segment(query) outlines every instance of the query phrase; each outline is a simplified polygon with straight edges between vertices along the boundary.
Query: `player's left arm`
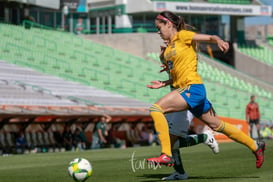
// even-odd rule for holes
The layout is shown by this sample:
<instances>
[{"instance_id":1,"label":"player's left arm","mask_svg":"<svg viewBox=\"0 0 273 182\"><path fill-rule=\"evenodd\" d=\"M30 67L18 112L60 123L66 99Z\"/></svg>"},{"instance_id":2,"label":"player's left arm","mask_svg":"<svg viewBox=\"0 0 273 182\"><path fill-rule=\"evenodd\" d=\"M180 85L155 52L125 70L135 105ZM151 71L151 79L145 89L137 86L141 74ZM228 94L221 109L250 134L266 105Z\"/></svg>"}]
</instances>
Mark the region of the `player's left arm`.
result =
<instances>
[{"instance_id":1,"label":"player's left arm","mask_svg":"<svg viewBox=\"0 0 273 182\"><path fill-rule=\"evenodd\" d=\"M192 39L194 41L201 41L213 43L216 43L221 51L225 53L229 50L229 43L224 41L225 40L223 40L218 36L214 35L202 34L195 34Z\"/></svg>"}]
</instances>

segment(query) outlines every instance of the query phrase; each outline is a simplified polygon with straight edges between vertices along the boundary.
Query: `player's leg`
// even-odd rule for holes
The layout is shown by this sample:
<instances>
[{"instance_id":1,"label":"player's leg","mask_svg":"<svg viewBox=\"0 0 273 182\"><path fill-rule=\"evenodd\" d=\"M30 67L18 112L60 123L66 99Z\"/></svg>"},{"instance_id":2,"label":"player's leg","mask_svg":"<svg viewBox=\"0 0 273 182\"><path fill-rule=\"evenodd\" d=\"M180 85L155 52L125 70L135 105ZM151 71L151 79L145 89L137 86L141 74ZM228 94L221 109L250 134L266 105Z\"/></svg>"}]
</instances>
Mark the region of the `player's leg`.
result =
<instances>
[{"instance_id":1,"label":"player's leg","mask_svg":"<svg viewBox=\"0 0 273 182\"><path fill-rule=\"evenodd\" d=\"M175 141L175 143L171 142L172 146L172 149L182 148L183 147L187 147L203 143L207 145L212 149L213 153L219 153L219 147L217 142L214 137L212 132L211 131L207 129L204 133L200 134L198 134L188 135L188 132L189 128L194 116L191 112L187 110L188 111L183 111L165 114L168 122L170 135L171 134L177 136L178 136Z\"/></svg>"},{"instance_id":2,"label":"player's leg","mask_svg":"<svg viewBox=\"0 0 273 182\"><path fill-rule=\"evenodd\" d=\"M162 178L162 180L183 180L188 179L188 176L184 169L183 165L179 148L172 148L172 156L174 160L174 168L175 172L174 172L168 176ZM170 134L171 142L172 143L180 143L178 142L184 139L181 146L179 147L186 147L195 145L205 142L208 138L207 134L200 134L188 136L178 136ZM214 153L218 153L219 152L219 148L218 150L214 151ZM218 143L216 141L217 147L218 147ZM213 139L215 140L212 134Z\"/></svg>"},{"instance_id":3,"label":"player's leg","mask_svg":"<svg viewBox=\"0 0 273 182\"><path fill-rule=\"evenodd\" d=\"M253 138L253 126L254 124L250 119L249 123L250 129L249 133L250 131L250 137Z\"/></svg>"},{"instance_id":4,"label":"player's leg","mask_svg":"<svg viewBox=\"0 0 273 182\"><path fill-rule=\"evenodd\" d=\"M224 134L235 141L242 144L246 146L251 150L252 150L254 154L256 157L256 167L259 168L262 166L264 159L265 142L257 142L233 125L220 120L219 119L216 114L211 107L207 112L201 115L200 118L203 121L210 127L214 130L218 132L220 132Z\"/></svg>"},{"instance_id":5,"label":"player's leg","mask_svg":"<svg viewBox=\"0 0 273 182\"><path fill-rule=\"evenodd\" d=\"M257 132L258 138L259 141L261 138L260 131L260 127L259 120L256 120L255 124Z\"/></svg>"},{"instance_id":6,"label":"player's leg","mask_svg":"<svg viewBox=\"0 0 273 182\"><path fill-rule=\"evenodd\" d=\"M171 151L171 144L169 135L169 131L167 121L164 115L165 112L172 112L184 110L188 109L188 106L184 99L183 99L177 91L172 91L157 101L150 109L150 114L153 119L156 132L158 133L158 137L160 141L161 145L161 153L162 153L159 157L147 159L148 162L154 162L162 164L171 165L174 163L171 157L172 156Z\"/></svg>"},{"instance_id":7,"label":"player's leg","mask_svg":"<svg viewBox=\"0 0 273 182\"><path fill-rule=\"evenodd\" d=\"M184 169L179 148L183 147L187 147L199 144L200 143L204 143L208 145L213 151L214 153L218 153L219 151L218 144L210 130L209 131L202 134L188 135L188 130L193 117L192 113L188 111L180 111L182 112L177 112L165 114L166 117L168 122L170 136L172 149L172 154L174 161L174 166L175 172L174 172L168 176L162 178L162 180L183 180L188 179L188 175L186 173Z\"/></svg>"},{"instance_id":8,"label":"player's leg","mask_svg":"<svg viewBox=\"0 0 273 182\"><path fill-rule=\"evenodd\" d=\"M188 176L185 171L183 165L181 157L180 150L178 149L173 149L172 151L172 155L175 162L174 166L173 166L175 170L173 173L168 176L162 178L162 180L183 180L188 179Z\"/></svg>"},{"instance_id":9,"label":"player's leg","mask_svg":"<svg viewBox=\"0 0 273 182\"><path fill-rule=\"evenodd\" d=\"M220 120L211 107L207 112L202 114L199 119L206 123L207 125L215 131L220 132L226 135L230 138L249 147L252 151L255 151L257 148L256 142L251 138L244 133L236 127L235 126Z\"/></svg>"},{"instance_id":10,"label":"player's leg","mask_svg":"<svg viewBox=\"0 0 273 182\"><path fill-rule=\"evenodd\" d=\"M192 118L193 117L189 118L188 115L188 111L181 111L177 112L174 112L165 114L168 124L171 142L172 150L173 148L178 149L180 145L179 139L183 140L183 144L185 147L190 146L191 146L191 144L187 144L186 139L188 135L188 132Z\"/></svg>"},{"instance_id":11,"label":"player's leg","mask_svg":"<svg viewBox=\"0 0 273 182\"><path fill-rule=\"evenodd\" d=\"M214 137L211 131L208 130L201 134L195 134L189 135L185 137L179 137L177 141L174 144L173 148L181 148L193 146L202 143L206 144L213 152L215 154L219 153L219 146L216 139Z\"/></svg>"},{"instance_id":12,"label":"player's leg","mask_svg":"<svg viewBox=\"0 0 273 182\"><path fill-rule=\"evenodd\" d=\"M166 116L169 126L169 130L170 134L172 134L176 136L178 136L176 140L172 140L175 142L173 143L172 144L172 149L174 149L193 146L193 145L197 145L201 143L203 143L209 146L215 154L219 152L219 149L218 144L210 130L206 130L205 133L188 135L188 131L190 126L190 124L194 116L193 115L190 111L180 111L182 112L178 112L166 114Z\"/></svg>"},{"instance_id":13,"label":"player's leg","mask_svg":"<svg viewBox=\"0 0 273 182\"><path fill-rule=\"evenodd\" d=\"M180 91L181 96L182 96L190 107L190 111L197 117L202 121L207 124L210 128L218 132L220 132L239 143L240 143L246 146L252 150L256 157L256 168L260 168L263 163L264 157L265 143L263 142L257 142L243 132L233 125L222 121L219 119L210 102L208 100L207 101L205 88L203 84L194 84L196 85L191 85L191 87L190 88L186 90Z\"/></svg>"},{"instance_id":14,"label":"player's leg","mask_svg":"<svg viewBox=\"0 0 273 182\"><path fill-rule=\"evenodd\" d=\"M172 149L172 156L174 160L174 168L175 172L174 172L168 176L162 178L162 180L183 180L188 179L188 177L184 169L183 165L179 148L173 148L173 144L177 142L178 138L185 137L187 136L189 125L190 127L190 122L192 118L188 118L188 111L182 111L180 112L176 112L165 114L166 117L168 122L170 137Z\"/></svg>"},{"instance_id":15,"label":"player's leg","mask_svg":"<svg viewBox=\"0 0 273 182\"><path fill-rule=\"evenodd\" d=\"M215 139L213 134L211 130L207 130L203 132L203 135L206 135L206 139L204 143L205 144L212 150L214 154L220 153L219 152L219 146L217 140Z\"/></svg>"},{"instance_id":16,"label":"player's leg","mask_svg":"<svg viewBox=\"0 0 273 182\"><path fill-rule=\"evenodd\" d=\"M93 134L92 140L91 149L99 149L100 147L100 142L98 137L94 135Z\"/></svg>"}]
</instances>

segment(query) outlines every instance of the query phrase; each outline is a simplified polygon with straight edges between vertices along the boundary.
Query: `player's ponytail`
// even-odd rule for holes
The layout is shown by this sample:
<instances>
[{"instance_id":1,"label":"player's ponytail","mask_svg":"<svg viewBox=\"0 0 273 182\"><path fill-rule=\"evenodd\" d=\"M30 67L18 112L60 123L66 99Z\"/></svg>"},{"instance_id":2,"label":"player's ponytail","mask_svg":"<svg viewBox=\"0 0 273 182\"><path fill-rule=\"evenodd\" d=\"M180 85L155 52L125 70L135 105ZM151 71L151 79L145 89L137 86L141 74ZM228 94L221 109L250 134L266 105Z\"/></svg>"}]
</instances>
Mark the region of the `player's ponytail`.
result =
<instances>
[{"instance_id":1,"label":"player's ponytail","mask_svg":"<svg viewBox=\"0 0 273 182\"><path fill-rule=\"evenodd\" d=\"M184 30L186 29L186 25L183 17L179 16L178 17L178 21L176 27L177 31Z\"/></svg>"},{"instance_id":2,"label":"player's ponytail","mask_svg":"<svg viewBox=\"0 0 273 182\"><path fill-rule=\"evenodd\" d=\"M195 27L191 25L187 24L185 24L185 30L190 30L191 31L198 32L198 29Z\"/></svg>"}]
</instances>

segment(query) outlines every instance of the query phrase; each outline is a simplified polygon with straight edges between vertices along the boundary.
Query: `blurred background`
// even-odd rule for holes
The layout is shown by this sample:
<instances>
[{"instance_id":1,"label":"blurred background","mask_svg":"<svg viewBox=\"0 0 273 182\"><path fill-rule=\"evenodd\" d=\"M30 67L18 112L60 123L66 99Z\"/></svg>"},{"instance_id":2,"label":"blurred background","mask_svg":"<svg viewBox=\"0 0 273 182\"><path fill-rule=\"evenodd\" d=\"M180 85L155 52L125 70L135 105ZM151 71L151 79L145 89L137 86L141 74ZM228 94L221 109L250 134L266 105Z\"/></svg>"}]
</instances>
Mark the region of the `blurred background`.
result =
<instances>
[{"instance_id":1,"label":"blurred background","mask_svg":"<svg viewBox=\"0 0 273 182\"><path fill-rule=\"evenodd\" d=\"M248 128L246 120L246 106L250 101L250 96L255 95L260 110L261 132L264 138L272 138L272 131L264 133L264 129L273 125L273 40L272 0L137 0L46 0L0 0L0 120L0 146L1 154L91 149L93 135L101 116L105 114L111 116L111 121L107 125L106 133L107 142L101 147L126 147L158 144L154 133L153 124L148 112L149 106L162 96L169 92L168 88L157 90L149 90L146 86L151 80L163 80L168 78L167 73L159 73L160 67L159 55L160 45L164 45L158 34L154 24L154 20L158 13L164 10L169 10L183 17L187 23L195 27L197 32L218 35L230 43L230 51L226 54L221 53L215 45L203 43L199 45L198 55L199 59L198 71L203 78L207 91L208 98L212 102L217 113L227 121L231 120L237 122L238 127L244 126ZM257 137L256 129L253 136Z\"/></svg>"}]
</instances>

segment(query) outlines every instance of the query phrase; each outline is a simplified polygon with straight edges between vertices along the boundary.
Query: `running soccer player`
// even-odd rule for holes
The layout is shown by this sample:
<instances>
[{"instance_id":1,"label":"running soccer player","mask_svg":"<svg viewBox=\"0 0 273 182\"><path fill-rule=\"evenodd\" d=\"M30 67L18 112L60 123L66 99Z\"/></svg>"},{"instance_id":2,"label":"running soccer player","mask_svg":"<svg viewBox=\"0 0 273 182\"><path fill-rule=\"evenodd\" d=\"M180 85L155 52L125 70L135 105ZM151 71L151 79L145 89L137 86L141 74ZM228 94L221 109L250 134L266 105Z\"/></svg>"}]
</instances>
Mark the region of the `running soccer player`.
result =
<instances>
[{"instance_id":1,"label":"running soccer player","mask_svg":"<svg viewBox=\"0 0 273 182\"><path fill-rule=\"evenodd\" d=\"M192 146L198 144L203 143L209 146L212 150L214 154L219 153L219 148L218 144L213 135L211 131L207 129L201 134L187 135L193 118L194 117L190 111L186 110L184 111L169 113L165 114L168 123L171 142L172 154L174 161L174 168L175 172L168 176L162 178L162 180L184 180L189 178L185 171L182 162L179 148ZM166 48L165 46L161 46L161 52L159 57L162 64L161 68L163 68L160 72L166 71L170 76L168 66L164 64L164 52ZM171 85L170 90L175 90ZM168 41L163 42L167 45Z\"/></svg>"},{"instance_id":2,"label":"running soccer player","mask_svg":"<svg viewBox=\"0 0 273 182\"><path fill-rule=\"evenodd\" d=\"M155 22L159 34L163 40L168 40L169 43L164 53L164 58L170 70L171 79L164 81L153 81L146 87L153 89L157 89L171 84L176 90L172 91L161 98L150 107L150 114L153 119L154 123L161 145L161 156L147 159L148 162L154 162L165 165L173 165L174 163L171 151L171 141L170 141L168 125L164 113L189 110L198 118L209 126L213 130L224 134L235 141L248 147L254 154L256 158L256 167L260 168L264 161L265 142L261 141L256 141L251 138L233 125L220 120L206 96L206 92L205 87L201 78L197 71L197 59L195 43L199 41L204 41L217 44L220 50L225 53L229 50L229 44L217 36L214 35L200 34L190 31L185 30L185 23L182 18L169 11L163 11L156 17Z\"/></svg>"}]
</instances>

